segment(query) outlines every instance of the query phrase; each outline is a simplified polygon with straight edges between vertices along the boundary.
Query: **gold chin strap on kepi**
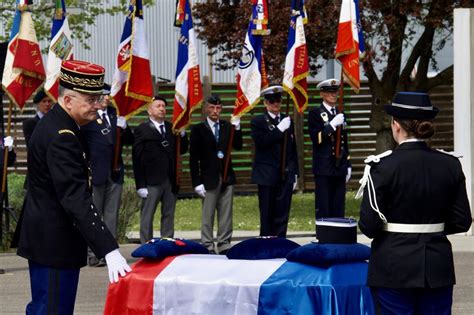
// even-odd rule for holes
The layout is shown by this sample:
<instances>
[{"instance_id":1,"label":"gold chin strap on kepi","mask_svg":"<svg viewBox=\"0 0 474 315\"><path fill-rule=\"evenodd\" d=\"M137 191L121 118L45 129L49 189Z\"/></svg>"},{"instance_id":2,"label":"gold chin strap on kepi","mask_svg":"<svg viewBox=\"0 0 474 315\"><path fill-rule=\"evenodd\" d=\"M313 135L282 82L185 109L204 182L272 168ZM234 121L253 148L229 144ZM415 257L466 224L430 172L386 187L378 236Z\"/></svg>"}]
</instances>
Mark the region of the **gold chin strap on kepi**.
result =
<instances>
[{"instance_id":1,"label":"gold chin strap on kepi","mask_svg":"<svg viewBox=\"0 0 474 315\"><path fill-rule=\"evenodd\" d=\"M387 223L387 219L385 217L380 211L378 206L376 197L376 193L372 178L370 172L371 167L371 163L379 163L381 159L391 154L393 150L389 150L377 155L371 155L367 157L364 161L365 165L363 177L361 178L359 182L361 185L355 197L357 199L362 198L365 186L368 184L368 192L369 202L372 209L377 212L381 220L385 223Z\"/></svg>"}]
</instances>

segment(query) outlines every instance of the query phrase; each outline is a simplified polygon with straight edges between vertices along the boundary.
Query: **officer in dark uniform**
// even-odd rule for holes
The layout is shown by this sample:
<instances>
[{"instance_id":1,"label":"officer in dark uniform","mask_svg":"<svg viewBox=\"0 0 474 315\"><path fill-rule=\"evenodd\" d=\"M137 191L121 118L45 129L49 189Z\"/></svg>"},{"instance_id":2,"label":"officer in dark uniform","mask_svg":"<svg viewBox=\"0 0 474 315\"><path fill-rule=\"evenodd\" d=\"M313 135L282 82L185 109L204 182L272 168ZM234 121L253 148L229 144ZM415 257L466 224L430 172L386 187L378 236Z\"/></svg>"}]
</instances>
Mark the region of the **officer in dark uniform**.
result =
<instances>
[{"instance_id":1,"label":"officer in dark uniform","mask_svg":"<svg viewBox=\"0 0 474 315\"><path fill-rule=\"evenodd\" d=\"M315 108L309 111L308 124L309 131L313 146L313 171L315 183L315 200L316 218L333 217L344 217L345 207L346 182L350 179L351 173L351 166L347 138L347 131L345 127L345 119L343 113L339 113L336 107L337 95L340 88L340 81L336 79L330 79L320 82L317 86L323 101L320 107ZM336 160L335 152L336 146L337 129L340 125L342 129L341 136L340 155L340 159Z\"/></svg>"},{"instance_id":2,"label":"officer in dark uniform","mask_svg":"<svg viewBox=\"0 0 474 315\"><path fill-rule=\"evenodd\" d=\"M52 105L52 101L50 97L45 93L42 88L35 96L33 99L33 103L35 104L37 108L36 114L34 117L24 120L22 126L23 132L27 148L30 139L37 124L50 109Z\"/></svg>"},{"instance_id":3,"label":"officer in dark uniform","mask_svg":"<svg viewBox=\"0 0 474 315\"><path fill-rule=\"evenodd\" d=\"M252 119L251 124L251 136L255 144L255 154L252 172L252 182L258 185L258 192L260 215L260 236L271 236L286 237L292 193L296 186L296 181L298 173L298 162L294 130L290 117L280 113L283 87L279 86L272 86L261 91L266 109L265 113ZM282 173L282 156L284 156L284 169ZM286 147L285 154L282 154L282 147Z\"/></svg>"},{"instance_id":4,"label":"officer in dark uniform","mask_svg":"<svg viewBox=\"0 0 474 315\"><path fill-rule=\"evenodd\" d=\"M79 136L80 127L91 121L95 120L103 93L104 67L76 60L63 62L59 77L59 93L58 104L39 122L29 143L28 156L28 190L23 211L18 250L18 255L28 259L32 298L25 311L29 314L43 314L47 313L68 314L73 313L80 268L86 265L88 245L99 258L105 257L109 270L110 282L118 281L118 274L124 275L130 268L118 250L118 244L101 219L99 212L92 202L90 176L85 153Z\"/></svg>"},{"instance_id":5,"label":"officer in dark uniform","mask_svg":"<svg viewBox=\"0 0 474 315\"><path fill-rule=\"evenodd\" d=\"M451 314L452 296L455 277L452 248L446 235L455 233L466 232L471 226L471 212L466 191L465 177L458 159L450 154L430 148L425 141L434 134L434 126L432 121L438 112L437 108L432 106L429 96L424 93L400 92L395 97L391 105L386 105L385 109L388 114L393 116L391 126L393 137L398 146L394 150L366 158L367 166L362 180L363 198L361 206L359 227L364 234L373 239L368 272L368 285L372 287L377 303L383 314Z\"/></svg>"}]
</instances>

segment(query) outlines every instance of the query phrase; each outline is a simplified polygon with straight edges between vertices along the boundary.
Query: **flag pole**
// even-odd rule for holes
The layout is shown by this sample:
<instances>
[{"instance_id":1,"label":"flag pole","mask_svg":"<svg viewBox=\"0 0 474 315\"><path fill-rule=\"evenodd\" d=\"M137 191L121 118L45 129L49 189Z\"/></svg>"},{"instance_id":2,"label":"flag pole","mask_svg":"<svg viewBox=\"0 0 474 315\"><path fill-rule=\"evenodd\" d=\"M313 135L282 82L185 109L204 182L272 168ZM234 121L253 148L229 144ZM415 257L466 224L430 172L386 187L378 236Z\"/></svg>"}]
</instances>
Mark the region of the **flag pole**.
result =
<instances>
[{"instance_id":1,"label":"flag pole","mask_svg":"<svg viewBox=\"0 0 474 315\"><path fill-rule=\"evenodd\" d=\"M341 153L341 139L342 127L343 125L337 127L336 136L335 156L336 158L336 166L340 166L339 165L341 157L340 151ZM344 107L343 103L344 93L344 83L343 72L341 69L341 78L340 82L341 82L339 93L338 104L338 112L342 114Z\"/></svg>"},{"instance_id":2,"label":"flag pole","mask_svg":"<svg viewBox=\"0 0 474 315\"><path fill-rule=\"evenodd\" d=\"M121 140L121 135L122 131L120 127L116 127L116 140L114 150L114 154L112 170L114 173L120 172L119 161L120 154Z\"/></svg>"},{"instance_id":3,"label":"flag pole","mask_svg":"<svg viewBox=\"0 0 474 315\"><path fill-rule=\"evenodd\" d=\"M176 166L175 177L177 191L179 191L180 183L180 172L179 174L180 166L180 154L181 138L179 132L175 134L176 140L175 142L176 146L175 150L176 158L176 163L175 168Z\"/></svg>"},{"instance_id":4,"label":"flag pole","mask_svg":"<svg viewBox=\"0 0 474 315\"><path fill-rule=\"evenodd\" d=\"M235 130L235 126L231 124L231 128L230 132L229 139L227 146L226 152L226 156L224 164L224 169L223 173L222 184L227 183L228 171L230 163L230 159L231 155L232 147L234 136Z\"/></svg>"},{"instance_id":5,"label":"flag pole","mask_svg":"<svg viewBox=\"0 0 474 315\"><path fill-rule=\"evenodd\" d=\"M2 185L2 203L5 198L6 187L6 183L8 167L8 149L5 145L4 148L4 155ZM8 117L7 124L7 129L6 136L10 136L11 127L12 111L13 102L11 100L9 103Z\"/></svg>"},{"instance_id":6,"label":"flag pole","mask_svg":"<svg viewBox=\"0 0 474 315\"><path fill-rule=\"evenodd\" d=\"M285 170L286 166L286 156L288 137L288 132L287 134L288 129L284 131L284 135L283 142L281 146L281 180L284 181L286 180L286 174ZM288 93L287 92L286 103L286 108L285 112L287 117L289 114L289 100L290 98Z\"/></svg>"}]
</instances>

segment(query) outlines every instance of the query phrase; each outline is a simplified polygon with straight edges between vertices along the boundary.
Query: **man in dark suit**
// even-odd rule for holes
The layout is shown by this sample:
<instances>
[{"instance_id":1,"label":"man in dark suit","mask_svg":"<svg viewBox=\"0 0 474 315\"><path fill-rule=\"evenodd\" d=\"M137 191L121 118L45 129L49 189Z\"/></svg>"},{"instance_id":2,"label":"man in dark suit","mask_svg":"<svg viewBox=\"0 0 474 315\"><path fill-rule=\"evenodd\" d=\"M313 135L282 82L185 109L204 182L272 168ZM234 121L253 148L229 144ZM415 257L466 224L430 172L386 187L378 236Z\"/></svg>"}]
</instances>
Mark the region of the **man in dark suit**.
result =
<instances>
[{"instance_id":1,"label":"man in dark suit","mask_svg":"<svg viewBox=\"0 0 474 315\"><path fill-rule=\"evenodd\" d=\"M280 113L282 93L283 89L281 86L272 86L262 91L266 112L252 119L251 124L251 135L255 145L255 156L252 171L252 182L258 185L258 191L260 215L260 236L271 236L286 237L292 193L296 186L298 171L298 163L294 131L290 117ZM286 151L282 155L282 147L286 147Z\"/></svg>"},{"instance_id":2,"label":"man in dark suit","mask_svg":"<svg viewBox=\"0 0 474 315\"><path fill-rule=\"evenodd\" d=\"M30 139L36 126L40 119L42 119L45 114L50 110L52 105L52 101L50 97L45 93L43 89L37 93L33 99L33 102L36 106L36 115L32 118L26 119L22 124L25 141L27 148Z\"/></svg>"},{"instance_id":3,"label":"man in dark suit","mask_svg":"<svg viewBox=\"0 0 474 315\"><path fill-rule=\"evenodd\" d=\"M232 165L231 156L229 160L227 178L223 178L225 161L227 157L232 125L234 125L232 148L242 150L242 132L240 128L240 119L235 119L230 123L221 119L222 103L218 95L212 95L205 104L206 120L192 127L190 139L190 167L193 187L198 195L203 198L202 203L201 243L208 248L210 252L216 252L213 237L213 226L216 210L218 223L217 238L217 251L223 255L231 246L232 230L232 213L234 184L236 180Z\"/></svg>"},{"instance_id":4,"label":"man in dark suit","mask_svg":"<svg viewBox=\"0 0 474 315\"><path fill-rule=\"evenodd\" d=\"M130 268L118 250L118 244L102 220L98 210L93 204L89 176L89 170L83 143L79 137L80 127L96 119L97 111L100 105L105 71L103 67L86 62L75 60L63 62L59 77L59 93L58 104L38 124L29 144L28 157L28 190L22 215L18 254L28 260L29 264L32 299L25 310L29 314L41 314L53 311L59 314L73 314L80 268L87 264L87 247L89 246L99 258L105 257L109 271L110 282L118 281L120 273L123 277Z\"/></svg>"},{"instance_id":5,"label":"man in dark suit","mask_svg":"<svg viewBox=\"0 0 474 315\"><path fill-rule=\"evenodd\" d=\"M177 136L173 134L172 124L165 120L167 103L163 97L155 96L148 108L149 120L139 125L134 131L135 138L132 151L135 180L138 195L143 199L142 203L140 225L140 239L142 244L153 238L153 219L158 203L161 202L161 213L160 236L170 238L174 237L174 215L178 190L178 184L176 180L176 167L178 141L180 154L187 153L188 140L184 130Z\"/></svg>"},{"instance_id":6,"label":"man in dark suit","mask_svg":"<svg viewBox=\"0 0 474 315\"><path fill-rule=\"evenodd\" d=\"M110 106L109 95L105 95L98 113L97 119L86 125L81 128L81 132L84 136L87 146L86 153L89 159L92 175L93 202L102 215L104 222L115 238L117 237L117 226L124 179L124 167L121 153L124 144L133 145L133 134L131 130L127 125L125 118L121 116L117 116L116 109L112 106ZM89 252L88 266L101 266L105 265L105 261L99 259L91 252ZM106 84L105 89L110 91L110 86ZM116 152L117 140L119 146Z\"/></svg>"},{"instance_id":7,"label":"man in dark suit","mask_svg":"<svg viewBox=\"0 0 474 315\"><path fill-rule=\"evenodd\" d=\"M336 106L337 98L337 94L340 88L340 81L336 79L329 79L319 83L318 86L322 100L322 105L309 111L308 126L310 135L313 145L313 171L315 183L315 218L334 217L344 217L345 209L345 203L346 183L350 180L352 170L350 160L344 114L338 112ZM340 145L340 156L339 160L336 159L335 152L337 137L337 127L342 127Z\"/></svg>"}]
</instances>

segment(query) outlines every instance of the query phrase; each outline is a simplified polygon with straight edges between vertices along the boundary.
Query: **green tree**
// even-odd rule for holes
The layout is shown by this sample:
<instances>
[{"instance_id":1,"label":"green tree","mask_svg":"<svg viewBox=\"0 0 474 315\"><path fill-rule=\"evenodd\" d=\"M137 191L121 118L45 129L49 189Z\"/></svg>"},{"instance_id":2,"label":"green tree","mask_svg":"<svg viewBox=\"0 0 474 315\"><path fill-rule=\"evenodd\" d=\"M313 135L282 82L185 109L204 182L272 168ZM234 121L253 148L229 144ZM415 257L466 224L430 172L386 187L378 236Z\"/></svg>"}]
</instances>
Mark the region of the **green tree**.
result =
<instances>
[{"instance_id":1,"label":"green tree","mask_svg":"<svg viewBox=\"0 0 474 315\"><path fill-rule=\"evenodd\" d=\"M125 14L128 9L129 0L106 1L74 0L65 0L68 13L68 19L73 38L76 38L84 48L89 49L87 42L91 35L85 28L89 25L94 25L98 15L105 14L113 15L118 14ZM50 38L53 14L56 0L44 0L40 1L36 0L33 5L29 5L32 10L36 33L38 40L48 42ZM15 0L3 0L0 4L0 21L4 30L4 34L0 34L0 41L8 41L13 16L15 11ZM143 0L144 5L152 5L155 0Z\"/></svg>"},{"instance_id":2,"label":"green tree","mask_svg":"<svg viewBox=\"0 0 474 315\"><path fill-rule=\"evenodd\" d=\"M428 77L429 65L438 70L435 57L437 52L451 39L453 24L453 9L460 7L472 7L474 1L458 1L438 0L434 1L412 0L359 0L366 50L366 54L362 61L364 71L368 79L372 98L371 127L377 134L377 151L383 151L393 146L390 128L390 122L382 110L382 105L388 103L399 90L428 91L434 87L452 80L453 65L439 72L433 77ZM212 54L221 53L222 58L215 60L216 69L226 69L235 67L239 60L245 32L247 28L251 7L249 1L230 0L213 1L194 4L194 10L198 34L208 45ZM334 1L322 0L307 0L306 5L308 16L308 22L305 26L311 73L316 73L325 59L333 59L341 0ZM287 44L287 37L290 12L290 1L272 0L269 4L269 26L272 34L264 38L264 53L270 79L281 81ZM409 77L415 65L417 65L417 73L415 78ZM402 53L408 55L407 61L402 62Z\"/></svg>"}]
</instances>

